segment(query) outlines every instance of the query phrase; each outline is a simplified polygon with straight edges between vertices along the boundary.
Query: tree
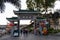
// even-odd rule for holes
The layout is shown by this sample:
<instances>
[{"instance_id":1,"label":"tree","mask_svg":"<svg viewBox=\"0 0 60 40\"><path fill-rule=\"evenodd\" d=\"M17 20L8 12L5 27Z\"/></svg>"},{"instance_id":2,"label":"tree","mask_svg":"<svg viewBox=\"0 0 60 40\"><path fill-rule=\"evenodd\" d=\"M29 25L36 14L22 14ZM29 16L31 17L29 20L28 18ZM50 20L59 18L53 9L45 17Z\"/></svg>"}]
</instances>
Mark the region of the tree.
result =
<instances>
[{"instance_id":1,"label":"tree","mask_svg":"<svg viewBox=\"0 0 60 40\"><path fill-rule=\"evenodd\" d=\"M54 21L54 26L57 30L58 29L59 19L59 12L54 12L54 15L53 13L52 17Z\"/></svg>"},{"instance_id":2,"label":"tree","mask_svg":"<svg viewBox=\"0 0 60 40\"><path fill-rule=\"evenodd\" d=\"M36 7L38 11L39 9L39 12L41 8L44 8L45 10L45 15L47 11L47 8L52 7L53 7L55 0L27 0L27 3L26 1L28 9L33 9L34 11L34 7L36 10ZM33 5L33 6L32 7L32 5Z\"/></svg>"},{"instance_id":3,"label":"tree","mask_svg":"<svg viewBox=\"0 0 60 40\"><path fill-rule=\"evenodd\" d=\"M48 21L48 15L46 15L46 14L48 10L46 10L50 7L53 7L55 0L27 0L26 3L27 3L27 7L30 11L31 8L32 10L37 9L35 10L42 12L40 13L44 12L45 12L44 18L45 17L46 17ZM42 7L44 10L41 10Z\"/></svg>"},{"instance_id":4,"label":"tree","mask_svg":"<svg viewBox=\"0 0 60 40\"><path fill-rule=\"evenodd\" d=\"M39 3L40 3L38 0L36 4L35 0L28 0L26 1L27 5L27 6L29 10L34 10L35 9L40 10L38 8L40 7Z\"/></svg>"},{"instance_id":5,"label":"tree","mask_svg":"<svg viewBox=\"0 0 60 40\"><path fill-rule=\"evenodd\" d=\"M10 2L11 3L17 7L20 7L20 0L0 0L0 9L1 13L4 11L5 7L4 3L6 2Z\"/></svg>"},{"instance_id":6,"label":"tree","mask_svg":"<svg viewBox=\"0 0 60 40\"><path fill-rule=\"evenodd\" d=\"M35 4L36 3L32 2L32 0L28 0L26 1L28 9L30 10L34 10L34 6Z\"/></svg>"}]
</instances>

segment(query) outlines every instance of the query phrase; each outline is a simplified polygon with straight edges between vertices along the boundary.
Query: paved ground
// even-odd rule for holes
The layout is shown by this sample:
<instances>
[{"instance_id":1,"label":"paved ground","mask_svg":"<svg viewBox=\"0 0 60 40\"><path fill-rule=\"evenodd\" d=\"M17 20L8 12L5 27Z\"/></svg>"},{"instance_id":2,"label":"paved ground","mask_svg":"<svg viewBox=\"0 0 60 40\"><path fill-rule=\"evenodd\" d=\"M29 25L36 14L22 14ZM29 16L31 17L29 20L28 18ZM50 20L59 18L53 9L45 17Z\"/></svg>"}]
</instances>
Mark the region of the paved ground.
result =
<instances>
[{"instance_id":1,"label":"paved ground","mask_svg":"<svg viewBox=\"0 0 60 40\"><path fill-rule=\"evenodd\" d=\"M44 36L40 35L42 36L38 35L34 35L34 34L23 35L23 34L19 36L21 37L12 37L9 35L5 35L7 36L0 37L0 40L60 40L60 36L52 35Z\"/></svg>"}]
</instances>

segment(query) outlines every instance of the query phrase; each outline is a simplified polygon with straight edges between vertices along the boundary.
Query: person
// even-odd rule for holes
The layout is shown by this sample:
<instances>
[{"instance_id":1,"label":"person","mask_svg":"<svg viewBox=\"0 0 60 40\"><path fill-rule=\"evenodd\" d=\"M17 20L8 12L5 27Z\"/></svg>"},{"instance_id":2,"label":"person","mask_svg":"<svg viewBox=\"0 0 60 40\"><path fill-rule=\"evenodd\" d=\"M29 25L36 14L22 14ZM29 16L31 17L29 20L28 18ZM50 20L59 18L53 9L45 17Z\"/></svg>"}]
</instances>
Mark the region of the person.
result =
<instances>
[{"instance_id":1,"label":"person","mask_svg":"<svg viewBox=\"0 0 60 40\"><path fill-rule=\"evenodd\" d=\"M49 23L48 20L45 20L45 22L47 29L48 30L50 26L49 27Z\"/></svg>"},{"instance_id":2,"label":"person","mask_svg":"<svg viewBox=\"0 0 60 40\"><path fill-rule=\"evenodd\" d=\"M40 20L39 25L39 29L41 36L42 34L42 30L43 30L42 26L42 22Z\"/></svg>"},{"instance_id":3,"label":"person","mask_svg":"<svg viewBox=\"0 0 60 40\"><path fill-rule=\"evenodd\" d=\"M39 26L41 36L44 32L43 33L43 29L46 28L46 26L45 21L40 21Z\"/></svg>"},{"instance_id":4,"label":"person","mask_svg":"<svg viewBox=\"0 0 60 40\"><path fill-rule=\"evenodd\" d=\"M36 32L36 28L34 28L34 32L35 36L37 33Z\"/></svg>"},{"instance_id":5,"label":"person","mask_svg":"<svg viewBox=\"0 0 60 40\"><path fill-rule=\"evenodd\" d=\"M14 24L14 25L11 29L11 36L15 35L14 34L14 31L17 30L18 30L17 25L18 24Z\"/></svg>"}]
</instances>

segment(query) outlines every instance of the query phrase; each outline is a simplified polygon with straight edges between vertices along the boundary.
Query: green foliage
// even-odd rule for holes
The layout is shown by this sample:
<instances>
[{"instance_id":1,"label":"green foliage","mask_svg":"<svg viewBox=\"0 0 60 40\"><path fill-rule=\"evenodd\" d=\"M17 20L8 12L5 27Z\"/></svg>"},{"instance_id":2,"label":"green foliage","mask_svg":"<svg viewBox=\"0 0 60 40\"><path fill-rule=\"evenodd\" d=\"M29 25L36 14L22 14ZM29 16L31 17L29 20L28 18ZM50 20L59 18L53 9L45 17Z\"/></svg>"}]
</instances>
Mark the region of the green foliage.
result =
<instances>
[{"instance_id":1,"label":"green foliage","mask_svg":"<svg viewBox=\"0 0 60 40\"><path fill-rule=\"evenodd\" d=\"M34 8L37 8L37 10L41 9L42 7L45 8L46 11L48 7L52 7L54 4L55 0L33 0L35 1L31 0L27 0L27 3L26 1L28 9L33 9L34 11ZM29 7L29 5L30 5L30 6ZM35 6L32 6L33 5Z\"/></svg>"},{"instance_id":2,"label":"green foliage","mask_svg":"<svg viewBox=\"0 0 60 40\"><path fill-rule=\"evenodd\" d=\"M44 8L53 6L55 4L52 4L56 1L54 0L35 0L36 3L41 4Z\"/></svg>"},{"instance_id":3,"label":"green foliage","mask_svg":"<svg viewBox=\"0 0 60 40\"><path fill-rule=\"evenodd\" d=\"M33 0L27 0L27 3L26 1L28 9L30 10L34 10L34 4L35 6L34 2L31 1Z\"/></svg>"},{"instance_id":4,"label":"green foliage","mask_svg":"<svg viewBox=\"0 0 60 40\"><path fill-rule=\"evenodd\" d=\"M57 32L60 32L60 29L57 29Z\"/></svg>"},{"instance_id":5,"label":"green foliage","mask_svg":"<svg viewBox=\"0 0 60 40\"><path fill-rule=\"evenodd\" d=\"M49 28L48 31L49 34L53 34L58 33L58 31L52 28Z\"/></svg>"}]
</instances>

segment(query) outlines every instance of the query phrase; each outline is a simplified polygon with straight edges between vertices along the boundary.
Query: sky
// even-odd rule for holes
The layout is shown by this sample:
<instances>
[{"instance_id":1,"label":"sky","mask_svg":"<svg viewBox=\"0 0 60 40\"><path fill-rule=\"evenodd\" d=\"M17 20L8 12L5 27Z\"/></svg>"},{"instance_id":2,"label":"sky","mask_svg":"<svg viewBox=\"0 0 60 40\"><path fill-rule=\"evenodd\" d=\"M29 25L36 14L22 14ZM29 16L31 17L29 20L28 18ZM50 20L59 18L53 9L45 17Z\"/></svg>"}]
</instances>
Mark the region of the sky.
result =
<instances>
[{"instance_id":1,"label":"sky","mask_svg":"<svg viewBox=\"0 0 60 40\"><path fill-rule=\"evenodd\" d=\"M6 25L8 23L10 22L5 18L16 17L18 16L14 14L13 10L18 10L15 6L10 3L5 3L6 6L5 11L6 12L0 13L0 25ZM21 9L25 9L23 10L27 9L26 0L21 0ZM54 10L60 9L60 5L59 7L60 4L60 1L56 1L55 4ZM30 20L21 20L20 22L21 26L23 24L30 24Z\"/></svg>"},{"instance_id":2,"label":"sky","mask_svg":"<svg viewBox=\"0 0 60 40\"><path fill-rule=\"evenodd\" d=\"M56 9L60 10L60 1L56 1L54 5L55 5L54 10L58 10Z\"/></svg>"}]
</instances>

